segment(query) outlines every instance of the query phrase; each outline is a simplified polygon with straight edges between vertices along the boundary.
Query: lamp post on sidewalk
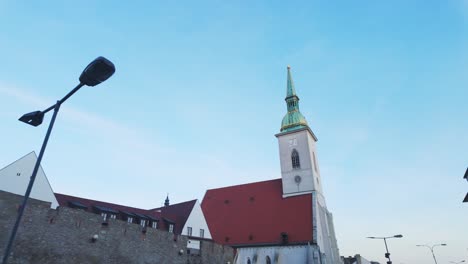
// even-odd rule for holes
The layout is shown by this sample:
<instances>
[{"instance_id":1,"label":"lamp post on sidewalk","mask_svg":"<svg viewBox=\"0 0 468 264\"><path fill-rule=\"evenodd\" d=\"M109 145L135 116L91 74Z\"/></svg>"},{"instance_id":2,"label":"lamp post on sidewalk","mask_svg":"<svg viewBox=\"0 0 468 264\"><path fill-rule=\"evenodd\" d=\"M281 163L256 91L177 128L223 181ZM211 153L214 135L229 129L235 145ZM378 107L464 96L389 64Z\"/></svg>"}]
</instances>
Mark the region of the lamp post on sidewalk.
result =
<instances>
[{"instance_id":1,"label":"lamp post on sidewalk","mask_svg":"<svg viewBox=\"0 0 468 264\"><path fill-rule=\"evenodd\" d=\"M401 238L404 236L400 234L396 235L387 237L368 237L366 238L373 239L383 239L384 241L385 246L386 250L385 257L386 258L388 259L387 264L392 264L392 263L386 240L392 238Z\"/></svg>"},{"instance_id":2,"label":"lamp post on sidewalk","mask_svg":"<svg viewBox=\"0 0 468 264\"><path fill-rule=\"evenodd\" d=\"M431 251L435 264L437 264L437 262L434 252L434 248L438 246L447 246L447 244L443 243L441 244L436 244L431 246L427 245L417 245L415 246L422 247L426 247Z\"/></svg>"},{"instance_id":3,"label":"lamp post on sidewalk","mask_svg":"<svg viewBox=\"0 0 468 264\"><path fill-rule=\"evenodd\" d=\"M44 115L48 112L53 109L54 111L38 157L31 177L22 203L19 209L17 217L6 248L3 257L2 263L6 264L17 232L19 227L20 222L34 183L37 173L47 145L55 120L61 105L63 103L83 86L95 86L106 80L114 74L115 70L114 64L110 61L103 57L98 57L87 66L82 73L79 78L80 83L60 100L59 100L53 105L42 111L37 111L25 114L18 120L33 126L39 126L43 121Z\"/></svg>"}]
</instances>

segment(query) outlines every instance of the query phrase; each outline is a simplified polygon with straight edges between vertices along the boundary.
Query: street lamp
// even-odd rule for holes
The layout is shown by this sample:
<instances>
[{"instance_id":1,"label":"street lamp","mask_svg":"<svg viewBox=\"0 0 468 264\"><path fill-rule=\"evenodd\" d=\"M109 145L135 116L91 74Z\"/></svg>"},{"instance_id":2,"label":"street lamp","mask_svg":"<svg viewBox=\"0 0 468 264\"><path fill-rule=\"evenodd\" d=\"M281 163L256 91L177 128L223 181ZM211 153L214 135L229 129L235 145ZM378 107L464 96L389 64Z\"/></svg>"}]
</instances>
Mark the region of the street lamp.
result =
<instances>
[{"instance_id":1,"label":"street lamp","mask_svg":"<svg viewBox=\"0 0 468 264\"><path fill-rule=\"evenodd\" d=\"M404 236L400 234L399 234L397 235L396 235L388 237L368 237L366 238L373 239L383 239L384 241L386 250L385 257L386 258L388 259L387 264L392 264L390 257L390 255L387 244L386 239L395 238L401 238Z\"/></svg>"},{"instance_id":2,"label":"street lamp","mask_svg":"<svg viewBox=\"0 0 468 264\"><path fill-rule=\"evenodd\" d=\"M98 57L85 68L79 78L80 83L72 90L60 100L58 100L55 104L44 110L28 113L19 118L19 120L30 125L35 126L42 124L44 116L46 113L53 109L54 111L38 157L31 177L21 206L19 209L15 224L12 231L5 251L3 257L2 263L6 264L11 250L12 245L14 240L25 208L33 186L48 140L61 104L63 103L83 86L95 86L106 80L114 74L115 70L114 64L110 61L103 57Z\"/></svg>"},{"instance_id":3,"label":"street lamp","mask_svg":"<svg viewBox=\"0 0 468 264\"><path fill-rule=\"evenodd\" d=\"M417 245L415 246L421 247L425 247L429 248L430 252L431 251L435 264L437 264L437 262L434 252L434 248L438 246L447 246L447 244L443 243L441 244L436 244L431 246L427 245Z\"/></svg>"},{"instance_id":4,"label":"street lamp","mask_svg":"<svg viewBox=\"0 0 468 264\"><path fill-rule=\"evenodd\" d=\"M458 264L463 263L466 261L464 260L458 262L452 261L449 262L451 263Z\"/></svg>"}]
</instances>

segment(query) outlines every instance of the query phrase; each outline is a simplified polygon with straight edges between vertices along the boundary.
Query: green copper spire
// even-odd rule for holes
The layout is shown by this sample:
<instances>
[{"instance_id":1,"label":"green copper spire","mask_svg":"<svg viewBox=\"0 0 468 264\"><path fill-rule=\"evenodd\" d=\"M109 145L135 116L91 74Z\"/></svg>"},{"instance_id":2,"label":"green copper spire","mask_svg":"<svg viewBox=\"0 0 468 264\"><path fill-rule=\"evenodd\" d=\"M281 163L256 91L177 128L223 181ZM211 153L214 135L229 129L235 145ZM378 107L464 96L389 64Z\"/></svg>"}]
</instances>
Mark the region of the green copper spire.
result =
<instances>
[{"instance_id":1,"label":"green copper spire","mask_svg":"<svg viewBox=\"0 0 468 264\"><path fill-rule=\"evenodd\" d=\"M307 121L304 116L300 113L299 108L299 98L296 94L290 70L290 66L287 67L287 94L285 100L287 104L287 108L288 112L283 118L280 132L286 132L306 127L308 127Z\"/></svg>"},{"instance_id":2,"label":"green copper spire","mask_svg":"<svg viewBox=\"0 0 468 264\"><path fill-rule=\"evenodd\" d=\"M292 78L290 70L290 66L288 64L287 69L287 93L286 98L293 97L291 96L296 96L296 94L293 81Z\"/></svg>"}]
</instances>

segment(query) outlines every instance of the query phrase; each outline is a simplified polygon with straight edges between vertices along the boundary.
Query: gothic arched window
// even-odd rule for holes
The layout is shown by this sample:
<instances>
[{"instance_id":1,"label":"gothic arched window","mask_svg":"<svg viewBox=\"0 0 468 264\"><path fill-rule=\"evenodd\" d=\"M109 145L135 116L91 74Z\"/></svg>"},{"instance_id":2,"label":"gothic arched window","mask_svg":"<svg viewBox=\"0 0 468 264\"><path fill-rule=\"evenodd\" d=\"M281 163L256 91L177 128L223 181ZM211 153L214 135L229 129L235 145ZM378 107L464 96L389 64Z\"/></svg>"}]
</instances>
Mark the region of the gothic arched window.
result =
<instances>
[{"instance_id":1,"label":"gothic arched window","mask_svg":"<svg viewBox=\"0 0 468 264\"><path fill-rule=\"evenodd\" d=\"M267 256L266 259L266 264L271 264L271 260L269 256Z\"/></svg>"},{"instance_id":2,"label":"gothic arched window","mask_svg":"<svg viewBox=\"0 0 468 264\"><path fill-rule=\"evenodd\" d=\"M247 260L247 264L251 264L251 261L249 257Z\"/></svg>"},{"instance_id":3,"label":"gothic arched window","mask_svg":"<svg viewBox=\"0 0 468 264\"><path fill-rule=\"evenodd\" d=\"M300 169L300 161L298 151L297 153L296 149L293 149L291 156L292 164L293 169Z\"/></svg>"}]
</instances>

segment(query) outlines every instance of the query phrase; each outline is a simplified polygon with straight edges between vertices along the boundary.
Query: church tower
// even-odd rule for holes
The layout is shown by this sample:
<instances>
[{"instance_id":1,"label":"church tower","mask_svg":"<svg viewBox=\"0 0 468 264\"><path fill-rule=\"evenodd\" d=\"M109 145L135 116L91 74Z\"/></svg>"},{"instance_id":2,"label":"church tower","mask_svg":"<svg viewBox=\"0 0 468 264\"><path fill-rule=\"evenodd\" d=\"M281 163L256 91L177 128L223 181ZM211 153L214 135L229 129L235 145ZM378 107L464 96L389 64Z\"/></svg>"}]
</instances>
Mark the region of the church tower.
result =
<instances>
[{"instance_id":1,"label":"church tower","mask_svg":"<svg viewBox=\"0 0 468 264\"><path fill-rule=\"evenodd\" d=\"M282 179L283 197L299 195L316 191L323 197L321 184L320 173L317 160L316 145L317 139L308 124L305 118L301 113L299 109L299 98L296 93L291 74L291 70L289 66L287 68L287 91L285 100L287 107L287 112L282 121L280 133L275 135L278 138Z\"/></svg>"}]
</instances>

